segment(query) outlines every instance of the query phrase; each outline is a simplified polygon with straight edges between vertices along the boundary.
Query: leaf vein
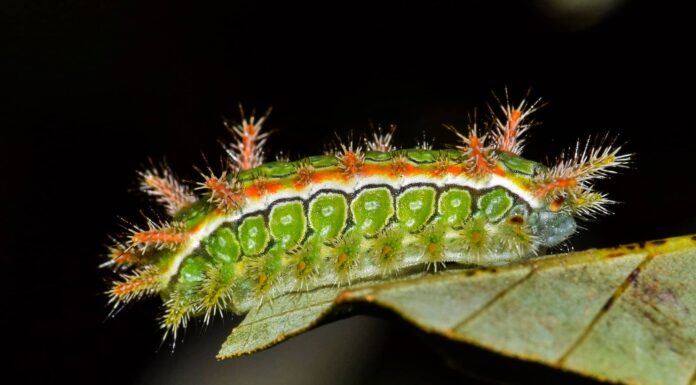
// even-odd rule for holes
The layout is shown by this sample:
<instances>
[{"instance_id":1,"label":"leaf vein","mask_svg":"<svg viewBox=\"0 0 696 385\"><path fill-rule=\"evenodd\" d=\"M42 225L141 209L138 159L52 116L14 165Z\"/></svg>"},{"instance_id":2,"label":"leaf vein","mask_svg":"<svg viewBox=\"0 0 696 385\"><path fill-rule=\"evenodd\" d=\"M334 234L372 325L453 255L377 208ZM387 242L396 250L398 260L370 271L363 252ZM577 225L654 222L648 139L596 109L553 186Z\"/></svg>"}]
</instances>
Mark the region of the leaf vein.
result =
<instances>
[{"instance_id":1,"label":"leaf vein","mask_svg":"<svg viewBox=\"0 0 696 385\"><path fill-rule=\"evenodd\" d=\"M480 308L473 312L463 319L452 328L452 330L457 330L459 329L478 316L493 305L496 302L522 283L529 279L538 270L533 269L527 274L518 280L514 282L504 289L498 293Z\"/></svg>"},{"instance_id":2,"label":"leaf vein","mask_svg":"<svg viewBox=\"0 0 696 385\"><path fill-rule=\"evenodd\" d=\"M304 307L293 309L278 313L275 313L266 317L257 319L249 322L243 325L238 326L241 328L249 326L260 323L273 318L282 317L289 314L305 311L309 309L323 306L334 302L333 298L332 300L324 301L320 302Z\"/></svg>"},{"instance_id":3,"label":"leaf vein","mask_svg":"<svg viewBox=\"0 0 696 385\"><path fill-rule=\"evenodd\" d=\"M648 254L636 268L631 271L613 293L581 334L566 351L556 362L556 365L563 366L565 361L572 353L590 334L596 325L609 311L617 301L629 287L638 277L645 268L654 258L654 254Z\"/></svg>"}]
</instances>

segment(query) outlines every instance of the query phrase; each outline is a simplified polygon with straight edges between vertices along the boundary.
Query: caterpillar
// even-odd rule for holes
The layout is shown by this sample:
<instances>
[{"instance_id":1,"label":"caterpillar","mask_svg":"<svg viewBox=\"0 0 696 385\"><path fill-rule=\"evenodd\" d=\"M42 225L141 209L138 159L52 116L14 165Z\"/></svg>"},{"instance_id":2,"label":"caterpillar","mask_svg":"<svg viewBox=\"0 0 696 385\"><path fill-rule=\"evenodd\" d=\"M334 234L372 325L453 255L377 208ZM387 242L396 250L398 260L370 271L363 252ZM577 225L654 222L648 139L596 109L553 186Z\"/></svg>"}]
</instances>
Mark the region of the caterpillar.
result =
<instances>
[{"instance_id":1,"label":"caterpillar","mask_svg":"<svg viewBox=\"0 0 696 385\"><path fill-rule=\"evenodd\" d=\"M164 222L148 219L146 227L134 226L110 248L106 265L121 273L107 292L115 308L146 296L160 295L165 305L160 321L166 335L175 334L195 316L207 321L226 312L242 315L257 306L289 292L306 291L333 285L346 286L422 271L435 272L448 266L494 266L537 256L568 239L577 230L576 219L609 213L606 206L612 202L605 194L594 190L594 181L609 176L628 164L631 154L619 154L621 148L605 140L580 142L550 167L521 157L527 131L536 123L529 116L540 107L540 100L512 105L507 97L491 114L488 132L480 134L475 121L464 132L448 127L460 139L458 145L445 149L432 149L426 145L411 149L397 149L392 143L394 128L378 132L357 144L342 144L334 152L293 161L264 162L263 146L269 135L262 127L269 115L245 117L243 109L240 124L225 123L236 140L226 148L229 166L219 174L201 171L202 179L195 188L179 182L167 166L155 167L139 173L142 190L163 205L171 220Z\"/></svg>"}]
</instances>

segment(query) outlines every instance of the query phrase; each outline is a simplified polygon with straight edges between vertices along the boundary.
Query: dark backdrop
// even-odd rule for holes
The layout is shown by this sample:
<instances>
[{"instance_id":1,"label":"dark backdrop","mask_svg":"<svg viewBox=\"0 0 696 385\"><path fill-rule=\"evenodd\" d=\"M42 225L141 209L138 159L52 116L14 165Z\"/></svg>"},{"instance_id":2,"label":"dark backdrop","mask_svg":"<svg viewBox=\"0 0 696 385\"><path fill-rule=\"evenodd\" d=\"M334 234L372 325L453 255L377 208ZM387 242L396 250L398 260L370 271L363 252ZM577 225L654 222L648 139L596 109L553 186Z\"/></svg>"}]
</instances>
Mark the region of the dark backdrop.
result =
<instances>
[{"instance_id":1,"label":"dark backdrop","mask_svg":"<svg viewBox=\"0 0 696 385\"><path fill-rule=\"evenodd\" d=\"M217 140L229 138L221 123L221 117L238 118L237 103L260 109L275 107L267 127L275 130L267 148L296 157L319 153L338 134L366 132L371 124L399 123L397 143L411 147L424 133L441 147L455 141L442 122L465 128L467 113L492 101L491 93L509 87L513 95L521 95L529 88L550 103L536 115L544 124L534 129L526 154L534 160L552 158L577 138L608 131L618 134L627 151L637 154L632 169L600 186L622 204L611 207L616 214L588 224L572 243L577 248L605 246L696 231L694 162L694 98L693 19L684 6L661 2L618 1L586 9L569 0L528 2L480 1L377 5L373 2L278 3L229 1L222 5L189 2L177 5L162 1L27 1L2 5L2 103L0 157L2 215L1 232L3 365L22 375L15 383L59 382L117 384L140 383L303 383L301 373L315 373L313 383L449 383L457 377L431 352L422 338L398 323L358 318L332 325L267 352L235 362L215 363L212 355L232 323L217 323L204 335L202 327L194 327L172 355L168 346L160 347L156 300L138 304L107 320L106 296L109 272L96 267L102 261L109 234L120 232L117 216L138 221L147 200L135 193L135 170L146 164L148 157L165 158L185 178L196 179L192 165L204 166L203 154L216 165L222 152ZM519 378L539 375L523 367Z\"/></svg>"}]
</instances>

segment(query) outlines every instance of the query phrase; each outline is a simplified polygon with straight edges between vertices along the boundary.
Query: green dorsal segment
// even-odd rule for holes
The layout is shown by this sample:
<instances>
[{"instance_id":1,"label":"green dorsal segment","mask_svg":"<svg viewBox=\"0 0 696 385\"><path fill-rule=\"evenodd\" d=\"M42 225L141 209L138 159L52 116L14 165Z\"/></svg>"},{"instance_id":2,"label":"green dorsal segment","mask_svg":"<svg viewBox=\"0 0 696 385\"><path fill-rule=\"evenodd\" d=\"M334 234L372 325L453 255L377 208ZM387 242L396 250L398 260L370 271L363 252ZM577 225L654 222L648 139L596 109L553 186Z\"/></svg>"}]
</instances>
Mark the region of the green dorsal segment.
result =
<instances>
[{"instance_id":1,"label":"green dorsal segment","mask_svg":"<svg viewBox=\"0 0 696 385\"><path fill-rule=\"evenodd\" d=\"M404 153L408 159L418 164L429 163L434 163L437 159L437 153L433 151L417 149L410 149L408 150L404 150Z\"/></svg>"},{"instance_id":2,"label":"green dorsal segment","mask_svg":"<svg viewBox=\"0 0 696 385\"><path fill-rule=\"evenodd\" d=\"M275 161L277 162L270 162L249 170L240 171L236 176L236 180L246 185L253 183L261 178L278 179L288 178L294 176L296 169L295 162Z\"/></svg>"},{"instance_id":3,"label":"green dorsal segment","mask_svg":"<svg viewBox=\"0 0 696 385\"><path fill-rule=\"evenodd\" d=\"M478 203L479 210L483 214L491 221L498 221L506 214L513 204L513 200L506 190L501 188L497 188L487 193L479 198Z\"/></svg>"},{"instance_id":4,"label":"green dorsal segment","mask_svg":"<svg viewBox=\"0 0 696 385\"><path fill-rule=\"evenodd\" d=\"M259 179L260 177L264 177L263 173L260 172L256 169L251 169L249 170L245 170L241 171L236 175L235 179L244 185L248 185ZM228 182L232 182L232 179L228 178Z\"/></svg>"},{"instance_id":5,"label":"green dorsal segment","mask_svg":"<svg viewBox=\"0 0 696 385\"><path fill-rule=\"evenodd\" d=\"M469 216L471 213L471 196L470 192L464 189L456 188L451 188L441 194L438 205L438 211L443 221L453 227L460 227Z\"/></svg>"},{"instance_id":6,"label":"green dorsal segment","mask_svg":"<svg viewBox=\"0 0 696 385\"><path fill-rule=\"evenodd\" d=\"M455 149L442 149L444 150L439 150L439 152L442 156L454 161L460 161L465 159L465 155L460 151Z\"/></svg>"},{"instance_id":7,"label":"green dorsal segment","mask_svg":"<svg viewBox=\"0 0 696 385\"><path fill-rule=\"evenodd\" d=\"M339 236L346 226L348 217L348 204L345 196L337 193L325 193L317 196L309 203L309 222L315 234L325 241L331 241L335 239Z\"/></svg>"},{"instance_id":8,"label":"green dorsal segment","mask_svg":"<svg viewBox=\"0 0 696 385\"><path fill-rule=\"evenodd\" d=\"M263 252L266 248L270 240L269 232L265 223L263 216L258 215L245 218L239 227L239 239L245 255L257 255Z\"/></svg>"},{"instance_id":9,"label":"green dorsal segment","mask_svg":"<svg viewBox=\"0 0 696 385\"><path fill-rule=\"evenodd\" d=\"M264 164L260 166L255 169L265 177L274 178L282 178L293 175L296 171L295 163L291 162L276 161Z\"/></svg>"},{"instance_id":10,"label":"green dorsal segment","mask_svg":"<svg viewBox=\"0 0 696 385\"><path fill-rule=\"evenodd\" d=\"M509 170L519 174L529 175L533 175L535 171L540 165L539 163L522 158L513 154L500 152L498 156L499 161Z\"/></svg>"},{"instance_id":11,"label":"green dorsal segment","mask_svg":"<svg viewBox=\"0 0 696 385\"><path fill-rule=\"evenodd\" d=\"M367 151L369 152L366 152L364 157L366 162L371 162L380 163L384 162L391 161L393 157L393 153L391 152Z\"/></svg>"},{"instance_id":12,"label":"green dorsal segment","mask_svg":"<svg viewBox=\"0 0 696 385\"><path fill-rule=\"evenodd\" d=\"M205 241L205 250L216 262L225 264L237 261L241 254L241 250L240 245L233 231L228 227L221 227L211 234L211 236Z\"/></svg>"},{"instance_id":13,"label":"green dorsal segment","mask_svg":"<svg viewBox=\"0 0 696 385\"><path fill-rule=\"evenodd\" d=\"M367 236L373 236L379 233L388 223L391 218L394 214L393 199L390 190L386 188L379 187L366 189L357 194L351 205L351 210L356 227L358 231Z\"/></svg>"},{"instance_id":14,"label":"green dorsal segment","mask_svg":"<svg viewBox=\"0 0 696 385\"><path fill-rule=\"evenodd\" d=\"M303 239L307 229L306 219L302 202L297 201L276 204L271 210L269 222L270 230L271 234L278 245L285 250L290 250L297 246Z\"/></svg>"},{"instance_id":15,"label":"green dorsal segment","mask_svg":"<svg viewBox=\"0 0 696 385\"><path fill-rule=\"evenodd\" d=\"M317 169L333 167L336 167L340 165L340 161L337 157L328 155L321 156L314 156L307 158L308 161L311 166Z\"/></svg>"},{"instance_id":16,"label":"green dorsal segment","mask_svg":"<svg viewBox=\"0 0 696 385\"><path fill-rule=\"evenodd\" d=\"M405 155L408 160L414 163L422 165L434 164L435 163L442 160L447 160L456 163L464 160L464 156L460 151L454 150L434 150L412 149L405 150L398 150L398 153Z\"/></svg>"},{"instance_id":17,"label":"green dorsal segment","mask_svg":"<svg viewBox=\"0 0 696 385\"><path fill-rule=\"evenodd\" d=\"M402 193L397 198L397 217L400 223L410 232L415 232L419 230L425 225L435 212L435 200L436 192L433 188L427 187L418 187L409 189Z\"/></svg>"}]
</instances>

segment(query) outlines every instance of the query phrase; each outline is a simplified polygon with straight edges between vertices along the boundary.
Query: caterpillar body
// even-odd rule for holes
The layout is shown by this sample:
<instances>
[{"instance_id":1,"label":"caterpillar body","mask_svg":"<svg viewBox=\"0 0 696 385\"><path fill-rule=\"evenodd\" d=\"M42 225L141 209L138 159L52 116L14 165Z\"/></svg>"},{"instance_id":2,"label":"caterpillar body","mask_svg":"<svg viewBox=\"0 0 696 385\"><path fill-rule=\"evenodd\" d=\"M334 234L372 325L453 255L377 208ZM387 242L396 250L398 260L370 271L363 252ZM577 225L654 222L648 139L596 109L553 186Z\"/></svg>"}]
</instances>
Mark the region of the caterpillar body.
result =
<instances>
[{"instance_id":1,"label":"caterpillar body","mask_svg":"<svg viewBox=\"0 0 696 385\"><path fill-rule=\"evenodd\" d=\"M305 158L300 160L263 163L263 145L268 135L261 130L266 117L243 119L240 124L228 126L238 140L226 149L230 157L230 169L217 176L210 171L196 189L204 191L201 197L194 196L191 189L177 181L167 167L140 172L143 190L164 204L172 219L169 223L148 222L148 228L133 228L124 240L111 247L108 264L123 272L108 292L116 306L152 294L160 294L165 302L161 323L167 333L175 333L196 315L207 320L226 311L240 314L283 294L333 285L345 286L426 269L434 272L450 263L465 266L492 266L532 257L568 239L576 230L576 218L606 212L607 196L593 190L593 180L607 176L628 163L629 155L618 155L619 147L608 145L591 146L589 140L551 167L522 158L523 135L533 123L527 119L539 104L523 101L518 105L502 104L502 114L492 114L493 130L480 137L474 123L465 134L454 130L462 142L455 149L395 149L391 143L393 129L364 141L366 150L343 145L333 154Z\"/></svg>"}]
</instances>

